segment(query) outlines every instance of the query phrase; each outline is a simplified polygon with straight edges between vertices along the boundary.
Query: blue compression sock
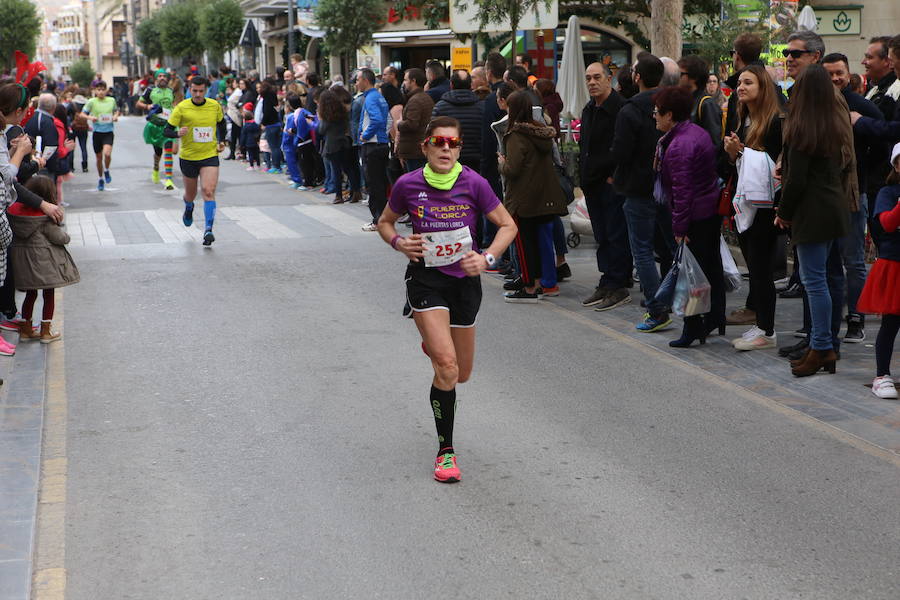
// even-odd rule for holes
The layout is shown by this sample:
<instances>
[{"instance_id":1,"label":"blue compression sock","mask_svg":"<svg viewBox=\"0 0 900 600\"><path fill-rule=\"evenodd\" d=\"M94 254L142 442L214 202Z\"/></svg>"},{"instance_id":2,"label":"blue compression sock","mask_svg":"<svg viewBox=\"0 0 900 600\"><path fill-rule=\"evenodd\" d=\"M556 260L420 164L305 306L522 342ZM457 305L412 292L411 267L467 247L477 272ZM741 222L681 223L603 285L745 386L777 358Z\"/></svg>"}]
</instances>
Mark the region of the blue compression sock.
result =
<instances>
[{"instance_id":1,"label":"blue compression sock","mask_svg":"<svg viewBox=\"0 0 900 600\"><path fill-rule=\"evenodd\" d=\"M211 201L204 201L204 211L206 223L206 230L212 230L216 209L216 201L215 200Z\"/></svg>"}]
</instances>

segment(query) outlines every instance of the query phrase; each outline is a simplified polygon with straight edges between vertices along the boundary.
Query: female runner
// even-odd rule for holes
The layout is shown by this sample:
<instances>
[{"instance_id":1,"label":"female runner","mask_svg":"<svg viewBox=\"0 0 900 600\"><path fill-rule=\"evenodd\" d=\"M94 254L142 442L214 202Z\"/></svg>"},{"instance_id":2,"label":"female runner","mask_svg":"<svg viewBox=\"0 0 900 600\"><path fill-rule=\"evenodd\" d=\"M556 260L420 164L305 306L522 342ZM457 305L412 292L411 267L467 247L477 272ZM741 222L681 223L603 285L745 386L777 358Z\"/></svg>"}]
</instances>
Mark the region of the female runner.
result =
<instances>
[{"instance_id":1,"label":"female runner","mask_svg":"<svg viewBox=\"0 0 900 600\"><path fill-rule=\"evenodd\" d=\"M460 123L451 117L436 117L428 125L422 147L427 163L425 167L400 176L393 188L390 200L378 221L378 231L385 241L410 259L406 274L407 297L423 341L423 348L432 361L434 375L430 397L438 435L439 449L434 468L434 477L438 482L452 483L461 480L452 439L456 399L455 384L467 382L472 372L475 346L475 323L482 296L480 274L502 254L515 237L517 229L512 218L493 192L488 182L476 173L458 162L462 144ZM481 254L475 241L477 223L483 215L499 228L491 246ZM406 237L400 236L395 229L395 223L402 214L409 214L414 233Z\"/></svg>"}]
</instances>

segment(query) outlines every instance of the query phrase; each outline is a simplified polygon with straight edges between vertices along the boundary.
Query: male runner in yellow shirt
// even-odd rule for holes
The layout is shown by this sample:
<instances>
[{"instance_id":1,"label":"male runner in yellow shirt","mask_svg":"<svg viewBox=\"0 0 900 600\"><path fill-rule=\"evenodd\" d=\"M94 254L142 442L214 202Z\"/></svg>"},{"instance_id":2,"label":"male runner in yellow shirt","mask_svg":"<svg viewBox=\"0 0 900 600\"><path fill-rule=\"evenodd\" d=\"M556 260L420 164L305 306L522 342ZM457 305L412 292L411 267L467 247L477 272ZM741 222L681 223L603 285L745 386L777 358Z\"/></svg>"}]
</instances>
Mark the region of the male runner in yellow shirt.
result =
<instances>
[{"instance_id":1,"label":"male runner in yellow shirt","mask_svg":"<svg viewBox=\"0 0 900 600\"><path fill-rule=\"evenodd\" d=\"M183 177L185 210L182 222L189 228L193 223L194 200L197 193L198 177L204 202L205 226L203 245L208 247L215 239L212 230L216 208L215 192L218 180L219 164L219 154L225 146L216 139L218 123L225 119L220 103L206 97L209 81L202 77L194 77L190 82L190 98L176 105L169 118L164 131L164 136L181 139L180 167Z\"/></svg>"}]
</instances>

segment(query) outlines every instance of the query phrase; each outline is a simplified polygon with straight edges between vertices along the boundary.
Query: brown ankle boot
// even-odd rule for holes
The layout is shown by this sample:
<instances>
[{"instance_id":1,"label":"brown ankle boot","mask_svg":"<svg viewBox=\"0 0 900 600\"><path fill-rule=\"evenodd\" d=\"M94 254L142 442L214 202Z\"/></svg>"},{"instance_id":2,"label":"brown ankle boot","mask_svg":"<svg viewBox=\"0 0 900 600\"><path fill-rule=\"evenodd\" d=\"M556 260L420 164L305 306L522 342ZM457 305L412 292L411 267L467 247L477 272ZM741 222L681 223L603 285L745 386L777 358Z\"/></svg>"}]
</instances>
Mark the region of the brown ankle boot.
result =
<instances>
[{"instance_id":1,"label":"brown ankle boot","mask_svg":"<svg viewBox=\"0 0 900 600\"><path fill-rule=\"evenodd\" d=\"M790 360L790 364L792 368L801 365L806 360L811 348L807 347L806 351L800 359L794 360Z\"/></svg>"},{"instance_id":2,"label":"brown ankle boot","mask_svg":"<svg viewBox=\"0 0 900 600\"><path fill-rule=\"evenodd\" d=\"M18 324L18 332L20 341L37 340L41 337L39 333L35 332L32 323L29 321L23 321Z\"/></svg>"},{"instance_id":3,"label":"brown ankle boot","mask_svg":"<svg viewBox=\"0 0 900 600\"><path fill-rule=\"evenodd\" d=\"M836 371L836 364L837 356L833 349L825 350L817 350L811 349L802 363L792 368L792 374L797 377L809 376L815 374L823 367L833 375Z\"/></svg>"},{"instance_id":4,"label":"brown ankle boot","mask_svg":"<svg viewBox=\"0 0 900 600\"><path fill-rule=\"evenodd\" d=\"M349 201L351 203L359 203L362 199L362 194L359 190L352 192L351 197Z\"/></svg>"},{"instance_id":5,"label":"brown ankle boot","mask_svg":"<svg viewBox=\"0 0 900 600\"><path fill-rule=\"evenodd\" d=\"M62 338L60 333L51 331L51 321L41 321L40 337L40 342L45 344L53 342Z\"/></svg>"}]
</instances>

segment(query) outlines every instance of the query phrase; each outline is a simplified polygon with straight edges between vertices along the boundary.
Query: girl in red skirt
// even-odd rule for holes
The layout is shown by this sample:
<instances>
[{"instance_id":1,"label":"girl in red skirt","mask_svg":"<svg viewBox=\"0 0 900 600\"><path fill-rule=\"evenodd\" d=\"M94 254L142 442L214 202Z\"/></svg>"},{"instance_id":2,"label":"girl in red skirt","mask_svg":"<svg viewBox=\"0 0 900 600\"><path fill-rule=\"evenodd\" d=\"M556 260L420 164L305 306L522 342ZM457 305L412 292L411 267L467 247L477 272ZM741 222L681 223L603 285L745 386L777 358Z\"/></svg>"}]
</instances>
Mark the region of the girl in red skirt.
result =
<instances>
[{"instance_id":1,"label":"girl in red skirt","mask_svg":"<svg viewBox=\"0 0 900 600\"><path fill-rule=\"evenodd\" d=\"M872 392L881 399L895 399L899 397L889 370L895 339L900 329L900 231L900 142L892 149L891 162L893 169L888 178L888 185L880 190L876 200L872 224L873 229L881 234L878 246L879 255L868 277L858 303L860 312L882 315L882 322L876 340L876 375L872 385Z\"/></svg>"}]
</instances>

